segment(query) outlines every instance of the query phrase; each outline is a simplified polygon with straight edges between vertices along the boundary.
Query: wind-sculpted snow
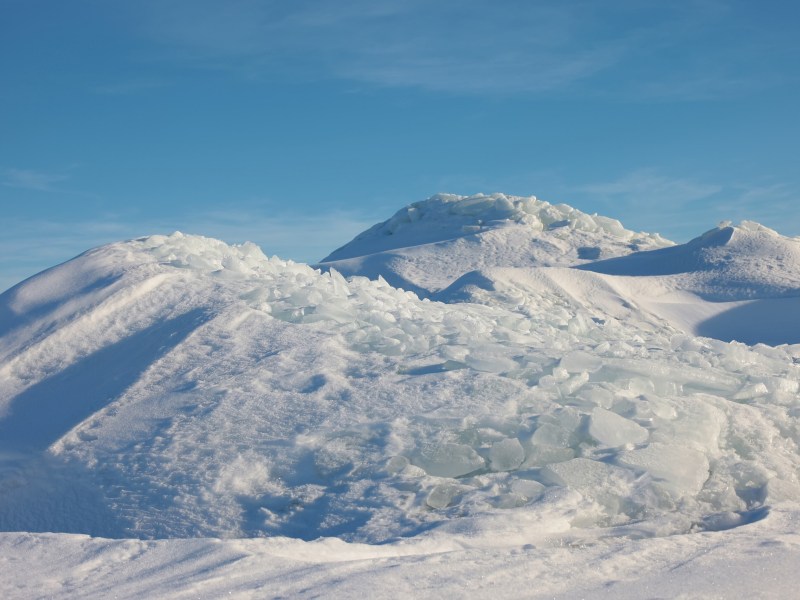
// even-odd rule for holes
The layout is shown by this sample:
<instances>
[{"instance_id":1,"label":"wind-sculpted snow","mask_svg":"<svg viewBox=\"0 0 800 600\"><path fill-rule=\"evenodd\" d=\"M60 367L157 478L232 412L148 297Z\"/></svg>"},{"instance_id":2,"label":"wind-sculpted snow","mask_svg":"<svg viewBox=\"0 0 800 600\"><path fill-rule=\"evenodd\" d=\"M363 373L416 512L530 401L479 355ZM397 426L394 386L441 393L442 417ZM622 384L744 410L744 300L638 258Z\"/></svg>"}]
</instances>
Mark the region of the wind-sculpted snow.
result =
<instances>
[{"instance_id":1,"label":"wind-sculpted snow","mask_svg":"<svg viewBox=\"0 0 800 600\"><path fill-rule=\"evenodd\" d=\"M382 279L352 278L265 256L254 245L230 246L205 238L174 233L103 247L28 280L0 297L0 415L0 527L4 530L76 532L111 537L252 537L281 535L306 539L328 536L373 543L435 531L478 537L486 532L523 539L543 531L622 526L626 535L645 536L734 527L763 515L762 508L798 496L800 346L750 346L691 336L649 313L584 301L565 282L570 273L602 283L594 274L561 268L549 281L477 272L431 301L392 287Z\"/></svg>"},{"instance_id":2,"label":"wind-sculpted snow","mask_svg":"<svg viewBox=\"0 0 800 600\"><path fill-rule=\"evenodd\" d=\"M738 226L722 225L685 244L647 252L639 252L625 256L577 266L578 268L605 274L629 276L666 276L673 286L696 293L702 297L717 301L800 296L800 239L787 238L759 224L745 221Z\"/></svg>"}]
</instances>

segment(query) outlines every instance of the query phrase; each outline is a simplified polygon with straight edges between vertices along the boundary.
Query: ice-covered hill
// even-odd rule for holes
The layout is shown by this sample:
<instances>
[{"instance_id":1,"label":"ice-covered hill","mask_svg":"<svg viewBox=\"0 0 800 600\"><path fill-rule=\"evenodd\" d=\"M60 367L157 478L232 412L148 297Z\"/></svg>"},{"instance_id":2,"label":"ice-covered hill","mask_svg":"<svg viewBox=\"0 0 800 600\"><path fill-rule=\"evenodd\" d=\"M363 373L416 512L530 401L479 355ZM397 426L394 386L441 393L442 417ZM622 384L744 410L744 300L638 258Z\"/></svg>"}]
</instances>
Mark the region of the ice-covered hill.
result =
<instances>
[{"instance_id":1,"label":"ice-covered hill","mask_svg":"<svg viewBox=\"0 0 800 600\"><path fill-rule=\"evenodd\" d=\"M592 310L598 319L610 314L621 319L651 322L657 327L666 324L691 334L750 343L800 343L800 330L784 326L800 309L800 240L785 237L756 223L745 222L736 227L724 224L683 245L675 245L657 235L626 231L618 221L597 215L589 216L566 205L553 205L537 199L494 194L470 196L441 195L407 206L387 221L376 225L321 261L322 268L334 268L347 275L380 276L395 285L444 302L464 301L496 304L503 288L506 301L528 303L540 293L556 293L576 307Z\"/></svg>"},{"instance_id":2,"label":"ice-covered hill","mask_svg":"<svg viewBox=\"0 0 800 600\"><path fill-rule=\"evenodd\" d=\"M403 208L387 221L377 224L322 260L321 266L334 268L346 276L359 275L375 278L379 275L392 285L414 291L423 296L442 289L467 272L496 267L572 266L599 259L621 256L635 251L666 247L673 244L656 234L637 233L627 230L616 220L596 215L590 216L564 204L555 205L530 197L518 197L501 194L463 196L441 194Z\"/></svg>"},{"instance_id":3,"label":"ice-covered hill","mask_svg":"<svg viewBox=\"0 0 800 600\"><path fill-rule=\"evenodd\" d=\"M140 596L161 581L165 589L195 595L209 577L230 579L230 587L245 596L259 584L279 593L322 594L346 573L356 578L347 595L390 595L398 586L387 559L407 578L417 569L433 593L493 570L525 579L535 557L543 594L568 593L582 568L570 549L590 545L592 561L610 576L580 580L609 591L608 578L632 578L638 564L625 540L638 539L636 556L661 556L656 578L683 567L696 554L722 547L719 564L749 564L745 549L781 530L782 565L797 557L800 485L800 345L749 345L693 335L699 323L679 320L698 306L794 301L798 243L753 225L719 229L683 246L668 247L659 237L627 232L614 222L542 203L498 196L463 198L442 195L427 202L437 216L400 226L391 237L374 228L361 238L362 259L333 254L339 267L394 252L385 238L413 242L419 265L432 265L428 280L398 268L385 274L413 279L429 299L393 287L382 278L346 277L266 256L254 245L233 246L194 235L154 236L95 249L38 275L0 295L0 531L0 546L0 552L53 571L41 596L100 593L91 572L122 578L120 593ZM25 587L11 561L0 562L6 596ZM494 589L527 597L531 582L515 587L505 583ZM478 219L486 230L448 237ZM572 215L556 228L543 214ZM797 336L797 319L786 319L782 330ZM302 591L280 568L304 578ZM118 542L36 532L101 536ZM528 236L515 255L513 243ZM229 538L224 544L198 538Z\"/></svg>"}]
</instances>

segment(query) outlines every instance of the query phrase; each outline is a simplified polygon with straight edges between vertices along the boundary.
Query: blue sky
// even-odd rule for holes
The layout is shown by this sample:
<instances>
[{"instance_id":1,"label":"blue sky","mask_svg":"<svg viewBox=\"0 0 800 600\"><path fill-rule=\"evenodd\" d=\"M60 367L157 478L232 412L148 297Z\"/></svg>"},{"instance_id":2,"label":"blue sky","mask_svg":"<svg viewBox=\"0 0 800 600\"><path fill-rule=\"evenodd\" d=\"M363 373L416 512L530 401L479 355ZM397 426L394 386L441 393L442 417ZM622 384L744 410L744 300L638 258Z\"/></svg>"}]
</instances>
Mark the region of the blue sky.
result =
<instances>
[{"instance_id":1,"label":"blue sky","mask_svg":"<svg viewBox=\"0 0 800 600\"><path fill-rule=\"evenodd\" d=\"M93 246L120 239L179 230L232 241L254 240L269 254L313 262L403 206L441 191L465 194L496 191L528 195L619 218L629 228L658 232L682 242L726 219L759 221L787 235L800 235L800 117L800 10L794 2L624 0L563 2L458 0L422 1L89 0L85 1L0 0L0 289Z\"/></svg>"}]
</instances>

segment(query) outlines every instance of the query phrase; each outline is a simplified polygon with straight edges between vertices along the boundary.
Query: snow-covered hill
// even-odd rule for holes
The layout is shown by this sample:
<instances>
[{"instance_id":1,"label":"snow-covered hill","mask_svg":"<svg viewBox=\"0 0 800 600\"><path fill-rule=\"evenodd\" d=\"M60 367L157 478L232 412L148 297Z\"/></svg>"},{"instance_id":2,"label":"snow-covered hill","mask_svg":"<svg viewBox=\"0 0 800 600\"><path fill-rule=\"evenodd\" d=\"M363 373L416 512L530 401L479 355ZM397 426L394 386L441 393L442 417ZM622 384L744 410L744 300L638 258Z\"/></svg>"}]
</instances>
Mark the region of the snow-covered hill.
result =
<instances>
[{"instance_id":1,"label":"snow-covered hill","mask_svg":"<svg viewBox=\"0 0 800 600\"><path fill-rule=\"evenodd\" d=\"M784 550L799 542L800 345L767 346L728 342L742 322L771 324L777 341L800 341L800 326L794 316L800 282L798 242L753 224L722 226L681 247L560 205L499 195L469 197L441 196L413 205L328 257L324 271L266 256L253 244L238 246L190 235L154 236L98 248L31 278L0 296L0 530L64 534L0 534L0 557L20 553L24 560L56 571L43 595L88 595L98 582L63 575L92 570L117 578L128 596L142 595L159 581L170 591L191 594L236 562L229 589L246 595L256 583L311 596L334 584L340 559L363 573L347 594L394 593L395 577L377 572L388 558L412 578L415 563L430 585L454 585L472 570L513 569L509 556L534 557L549 596L608 583L607 578L568 581L582 570L569 547L596 545L595 561L608 554L609 577L632 577L638 560L629 558L625 539L639 539L636 553L660 553L663 574L685 562L687 549L723 548L720 563L744 564L749 543L781 530ZM8 560L0 563L7 597L23 584ZM277 571L276 563L309 579L303 593ZM530 596L527 585L497 587L507 595ZM259 560L272 563L266 581L254 575ZM146 565L166 560L176 580ZM437 581L431 574L444 552L446 571ZM317 578L297 565L327 565ZM390 286L400 279L427 297ZM86 534L129 541L90 540L65 534ZM343 277L339 269L381 277ZM187 538L227 538L226 543ZM52 560L52 553L79 558Z\"/></svg>"},{"instance_id":2,"label":"snow-covered hill","mask_svg":"<svg viewBox=\"0 0 800 600\"><path fill-rule=\"evenodd\" d=\"M673 244L656 234L637 233L624 229L619 221L598 215L590 216L564 204L553 205L532 197L518 197L501 194L463 196L440 194L401 209L390 219L374 226L322 260L321 266L335 269L347 276L360 275L375 278L379 275L392 285L414 291L423 296L442 289L467 272L494 267L572 266L603 258L617 257L635 251L666 247Z\"/></svg>"},{"instance_id":3,"label":"snow-covered hill","mask_svg":"<svg viewBox=\"0 0 800 600\"><path fill-rule=\"evenodd\" d=\"M471 196L438 195L402 209L388 221L376 225L320 262L322 268L334 268L349 276L382 277L391 284L443 302L465 301L495 304L500 300L499 289L506 290L505 301L531 303L540 293L557 294L577 308L589 309L601 320L607 313L620 319L652 322L656 327L667 324L683 332L730 341L775 344L800 343L800 329L786 327L800 308L800 240L783 236L757 223L745 222L735 227L725 223L685 244L675 245L655 234L635 233L624 229L618 221L596 215L590 216L565 205L553 205L537 199L496 194Z\"/></svg>"}]
</instances>

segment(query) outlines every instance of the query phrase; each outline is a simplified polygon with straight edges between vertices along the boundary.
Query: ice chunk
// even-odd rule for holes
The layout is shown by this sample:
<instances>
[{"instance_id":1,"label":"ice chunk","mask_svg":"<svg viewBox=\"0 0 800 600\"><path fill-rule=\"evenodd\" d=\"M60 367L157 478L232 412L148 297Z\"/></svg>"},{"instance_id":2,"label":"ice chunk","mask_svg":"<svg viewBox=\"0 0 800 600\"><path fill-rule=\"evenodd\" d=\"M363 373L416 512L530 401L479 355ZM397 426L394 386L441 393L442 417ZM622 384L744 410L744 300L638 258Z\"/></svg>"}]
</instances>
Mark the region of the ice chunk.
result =
<instances>
[{"instance_id":1,"label":"ice chunk","mask_svg":"<svg viewBox=\"0 0 800 600\"><path fill-rule=\"evenodd\" d=\"M765 385L768 387L769 391L776 392L787 392L795 395L800 389L800 381L793 380L780 377L771 377L766 380Z\"/></svg>"},{"instance_id":2,"label":"ice chunk","mask_svg":"<svg viewBox=\"0 0 800 600\"><path fill-rule=\"evenodd\" d=\"M575 454L572 448L566 447L544 446L537 446L533 445L528 448L527 455L524 465L526 467L539 467L553 463L562 462L574 458Z\"/></svg>"},{"instance_id":3,"label":"ice chunk","mask_svg":"<svg viewBox=\"0 0 800 600\"><path fill-rule=\"evenodd\" d=\"M677 416L668 424L654 430L650 441L659 443L663 442L672 446L682 446L715 453L718 449L720 433L726 422L726 418L723 412L712 404L718 397L699 394L694 394L687 399L676 402Z\"/></svg>"},{"instance_id":4,"label":"ice chunk","mask_svg":"<svg viewBox=\"0 0 800 600\"><path fill-rule=\"evenodd\" d=\"M740 401L749 400L768 394L769 390L764 382L760 382L745 386L738 392L732 396L732 399Z\"/></svg>"},{"instance_id":5,"label":"ice chunk","mask_svg":"<svg viewBox=\"0 0 800 600\"><path fill-rule=\"evenodd\" d=\"M390 474L394 474L402 472L410 463L407 457L401 456L393 456L387 463L386 467L386 471Z\"/></svg>"},{"instance_id":6,"label":"ice chunk","mask_svg":"<svg viewBox=\"0 0 800 600\"><path fill-rule=\"evenodd\" d=\"M644 448L622 452L617 457L617 464L646 471L656 480L661 482L666 489L673 495L677 497L696 494L701 490L709 475L709 462L704 454L691 448L657 443L652 443Z\"/></svg>"},{"instance_id":7,"label":"ice chunk","mask_svg":"<svg viewBox=\"0 0 800 600\"><path fill-rule=\"evenodd\" d=\"M451 483L444 483L434 486L428 495L425 502L430 508L437 509L442 509L450 505L453 499L460 492L460 487Z\"/></svg>"},{"instance_id":8,"label":"ice chunk","mask_svg":"<svg viewBox=\"0 0 800 600\"><path fill-rule=\"evenodd\" d=\"M564 397L570 396L584 386L589 381L589 374L585 372L578 375L576 375L561 383L557 386L560 392Z\"/></svg>"},{"instance_id":9,"label":"ice chunk","mask_svg":"<svg viewBox=\"0 0 800 600\"><path fill-rule=\"evenodd\" d=\"M596 385L588 386L581 389L577 395L577 399L589 404L599 406L603 408L609 408L613 405L614 397L612 392Z\"/></svg>"},{"instance_id":10,"label":"ice chunk","mask_svg":"<svg viewBox=\"0 0 800 600\"><path fill-rule=\"evenodd\" d=\"M601 462L584 458L575 458L567 461L545 466L540 473L540 477L545 483L572 488L587 496L596 499L613 519L621 512L621 499L629 496L634 478L630 472L619 467Z\"/></svg>"},{"instance_id":11,"label":"ice chunk","mask_svg":"<svg viewBox=\"0 0 800 600\"><path fill-rule=\"evenodd\" d=\"M519 440L515 438L507 438L493 444L489 454L491 469L495 471L510 471L519 467L525 458L525 452Z\"/></svg>"},{"instance_id":12,"label":"ice chunk","mask_svg":"<svg viewBox=\"0 0 800 600\"><path fill-rule=\"evenodd\" d=\"M545 466L541 472L541 477L546 483L580 489L603 486L613 476L627 478L623 470L618 467L597 461L584 458L575 458L564 462Z\"/></svg>"},{"instance_id":13,"label":"ice chunk","mask_svg":"<svg viewBox=\"0 0 800 600\"><path fill-rule=\"evenodd\" d=\"M582 335L587 333L591 328L591 321L579 313L569 320L567 329L570 334L577 335Z\"/></svg>"},{"instance_id":14,"label":"ice chunk","mask_svg":"<svg viewBox=\"0 0 800 600\"><path fill-rule=\"evenodd\" d=\"M489 196L476 195L462 200L459 202L452 202L449 206L451 212L455 214L476 215L489 210L495 206L495 199Z\"/></svg>"},{"instance_id":15,"label":"ice chunk","mask_svg":"<svg viewBox=\"0 0 800 600\"><path fill-rule=\"evenodd\" d=\"M533 500L538 498L544 493L545 486L536 481L524 479L515 479L511 485L511 491L524 497L529 500Z\"/></svg>"},{"instance_id":16,"label":"ice chunk","mask_svg":"<svg viewBox=\"0 0 800 600\"><path fill-rule=\"evenodd\" d=\"M560 362L560 366L571 373L580 373L584 371L593 372L599 370L602 366L602 359L598 356L594 354L590 354L584 351L574 351L565 355Z\"/></svg>"},{"instance_id":17,"label":"ice chunk","mask_svg":"<svg viewBox=\"0 0 800 600\"><path fill-rule=\"evenodd\" d=\"M646 441L649 436L647 429L630 420L602 408L598 407L592 411L589 423L589 435L602 445L612 447L617 447L629 444L638 444Z\"/></svg>"},{"instance_id":18,"label":"ice chunk","mask_svg":"<svg viewBox=\"0 0 800 600\"><path fill-rule=\"evenodd\" d=\"M562 427L548 423L543 423L535 431L531 438L531 444L536 446L567 447L570 445L570 440L572 432Z\"/></svg>"},{"instance_id":19,"label":"ice chunk","mask_svg":"<svg viewBox=\"0 0 800 600\"><path fill-rule=\"evenodd\" d=\"M428 446L421 451L417 458L417 463L430 475L442 477L459 477L483 468L485 464L484 460L472 447L462 444L446 443L440 445Z\"/></svg>"},{"instance_id":20,"label":"ice chunk","mask_svg":"<svg viewBox=\"0 0 800 600\"><path fill-rule=\"evenodd\" d=\"M701 521L703 530L708 531L722 531L734 528L746 523L745 516L739 513L730 511L726 511L705 516Z\"/></svg>"},{"instance_id":21,"label":"ice chunk","mask_svg":"<svg viewBox=\"0 0 800 600\"><path fill-rule=\"evenodd\" d=\"M479 347L471 350L468 355L464 358L464 362L470 367L479 371L494 373L500 373L512 370L518 367L518 364L512 359L505 355L508 350L489 347Z\"/></svg>"},{"instance_id":22,"label":"ice chunk","mask_svg":"<svg viewBox=\"0 0 800 600\"><path fill-rule=\"evenodd\" d=\"M676 408L667 401L654 395L648 395L639 397L632 407L637 417L646 419L650 419L654 417L665 420L671 420L676 418L677 414Z\"/></svg>"}]
</instances>

